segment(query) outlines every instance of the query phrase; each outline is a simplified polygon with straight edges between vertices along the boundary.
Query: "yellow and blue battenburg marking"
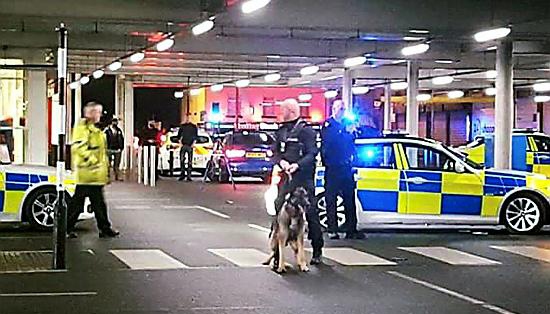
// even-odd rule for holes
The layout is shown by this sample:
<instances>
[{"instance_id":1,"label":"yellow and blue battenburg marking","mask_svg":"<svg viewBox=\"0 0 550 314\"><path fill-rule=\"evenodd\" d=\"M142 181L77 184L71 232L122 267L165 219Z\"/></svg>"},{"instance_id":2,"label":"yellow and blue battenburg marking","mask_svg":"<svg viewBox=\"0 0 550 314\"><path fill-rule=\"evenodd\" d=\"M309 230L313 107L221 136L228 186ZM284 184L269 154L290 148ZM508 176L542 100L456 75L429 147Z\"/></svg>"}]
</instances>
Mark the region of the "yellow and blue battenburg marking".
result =
<instances>
[{"instance_id":1,"label":"yellow and blue battenburg marking","mask_svg":"<svg viewBox=\"0 0 550 314\"><path fill-rule=\"evenodd\" d=\"M0 212L7 213L17 213L23 200L25 193L32 185L44 182L48 182L49 180L48 176L31 174L11 173L0 173Z\"/></svg>"}]
</instances>

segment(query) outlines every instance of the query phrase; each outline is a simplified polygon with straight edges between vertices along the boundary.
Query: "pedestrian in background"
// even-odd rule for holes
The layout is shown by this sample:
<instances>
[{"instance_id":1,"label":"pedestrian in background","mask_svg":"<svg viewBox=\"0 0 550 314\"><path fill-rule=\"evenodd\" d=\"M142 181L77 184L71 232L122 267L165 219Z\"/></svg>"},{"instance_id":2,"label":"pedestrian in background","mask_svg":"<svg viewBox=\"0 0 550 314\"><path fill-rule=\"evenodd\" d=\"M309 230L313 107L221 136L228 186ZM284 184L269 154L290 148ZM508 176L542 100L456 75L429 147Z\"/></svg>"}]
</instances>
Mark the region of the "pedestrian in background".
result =
<instances>
[{"instance_id":1,"label":"pedestrian in background","mask_svg":"<svg viewBox=\"0 0 550 314\"><path fill-rule=\"evenodd\" d=\"M159 176L158 165L158 153L160 145L158 142L160 139L159 135L159 131L157 127L158 126L157 122L153 119L148 121L146 128L145 126L140 135L140 142L144 149L150 149L151 146L155 147L155 163L157 166L154 170L154 174L152 172L151 175L156 175L154 177L158 180Z\"/></svg>"},{"instance_id":2,"label":"pedestrian in background","mask_svg":"<svg viewBox=\"0 0 550 314\"><path fill-rule=\"evenodd\" d=\"M314 183L315 167L315 161L318 150L316 144L316 132L300 118L300 107L296 100L292 99L287 99L281 105L283 120L284 121L275 135L276 141L276 148L274 156L275 163L287 174L279 188L278 196L275 202L275 208L278 215L282 207L288 194L293 192L296 188L301 187L306 189L311 206L306 209L306 218L308 225L308 237L311 241L313 252L310 264L316 265L321 263L322 249L324 244L315 195ZM274 267L278 267L278 255L276 252Z\"/></svg>"},{"instance_id":3,"label":"pedestrian in background","mask_svg":"<svg viewBox=\"0 0 550 314\"><path fill-rule=\"evenodd\" d=\"M109 164L114 171L115 179L118 181L123 179L120 176L120 165L122 152L124 148L124 138L122 130L118 126L118 118L113 118L110 126L105 129L106 138L107 142L107 149L109 161Z\"/></svg>"},{"instance_id":4,"label":"pedestrian in background","mask_svg":"<svg viewBox=\"0 0 550 314\"><path fill-rule=\"evenodd\" d=\"M355 196L355 183L352 165L356 154L354 140L355 142L354 129L353 124L347 124L344 118L346 109L342 100L335 100L332 107L332 116L325 122L321 131L321 156L323 164L325 167L325 199L327 214L328 231L330 239L340 239L338 232L341 230L346 232L346 239L365 239L364 234L357 231L357 220ZM337 197L340 193L343 199L346 221L340 230L338 227L337 214Z\"/></svg>"},{"instance_id":5,"label":"pedestrian in background","mask_svg":"<svg viewBox=\"0 0 550 314\"><path fill-rule=\"evenodd\" d=\"M105 135L96 125L100 120L102 113L102 104L91 102L84 107L84 118L80 120L74 128L72 136L73 142L71 148L72 168L75 172L76 176L76 186L75 193L71 201L70 211L68 216L67 227L68 237L73 238L77 237L74 229L79 216L84 208L85 197L89 198L95 216L100 237L115 237L119 235L119 232L112 229L111 224L108 217L107 208L104 198L103 190L108 181L108 175L109 171L107 154L106 139Z\"/></svg>"},{"instance_id":6,"label":"pedestrian in background","mask_svg":"<svg viewBox=\"0 0 550 314\"><path fill-rule=\"evenodd\" d=\"M178 134L178 138L181 145L180 152L180 159L181 173L178 181L184 181L182 180L192 181L191 176L192 171L193 167L193 147L198 137L198 129L196 125L190 122L188 116L184 116L182 123L179 128Z\"/></svg>"}]
</instances>

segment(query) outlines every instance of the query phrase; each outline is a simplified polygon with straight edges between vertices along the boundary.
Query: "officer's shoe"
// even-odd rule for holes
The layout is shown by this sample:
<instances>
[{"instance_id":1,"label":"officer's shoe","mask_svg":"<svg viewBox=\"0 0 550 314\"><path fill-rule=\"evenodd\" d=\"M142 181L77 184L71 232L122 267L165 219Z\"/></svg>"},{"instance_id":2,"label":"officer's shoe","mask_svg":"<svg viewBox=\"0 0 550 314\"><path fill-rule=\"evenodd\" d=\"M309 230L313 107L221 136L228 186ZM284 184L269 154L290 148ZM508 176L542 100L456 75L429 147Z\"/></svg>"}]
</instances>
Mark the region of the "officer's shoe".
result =
<instances>
[{"instance_id":1,"label":"officer's shoe","mask_svg":"<svg viewBox=\"0 0 550 314\"><path fill-rule=\"evenodd\" d=\"M350 232L346 233L346 235L345 239L352 239L361 240L366 238L365 234L362 232L354 231L356 232Z\"/></svg>"},{"instance_id":2,"label":"officer's shoe","mask_svg":"<svg viewBox=\"0 0 550 314\"><path fill-rule=\"evenodd\" d=\"M120 232L117 231L110 228L103 231L100 231L99 236L101 238L112 238L116 237L120 235Z\"/></svg>"},{"instance_id":3,"label":"officer's shoe","mask_svg":"<svg viewBox=\"0 0 550 314\"><path fill-rule=\"evenodd\" d=\"M73 239L78 238L78 234L76 232L72 231L71 231L67 233L67 239Z\"/></svg>"},{"instance_id":4,"label":"officer's shoe","mask_svg":"<svg viewBox=\"0 0 550 314\"><path fill-rule=\"evenodd\" d=\"M312 257L312 258L310 262L310 265L320 265L322 263L322 259L321 256L316 256Z\"/></svg>"},{"instance_id":5,"label":"officer's shoe","mask_svg":"<svg viewBox=\"0 0 550 314\"><path fill-rule=\"evenodd\" d=\"M336 240L340 239L340 237L338 233L330 232L328 234L328 238L331 240Z\"/></svg>"}]
</instances>

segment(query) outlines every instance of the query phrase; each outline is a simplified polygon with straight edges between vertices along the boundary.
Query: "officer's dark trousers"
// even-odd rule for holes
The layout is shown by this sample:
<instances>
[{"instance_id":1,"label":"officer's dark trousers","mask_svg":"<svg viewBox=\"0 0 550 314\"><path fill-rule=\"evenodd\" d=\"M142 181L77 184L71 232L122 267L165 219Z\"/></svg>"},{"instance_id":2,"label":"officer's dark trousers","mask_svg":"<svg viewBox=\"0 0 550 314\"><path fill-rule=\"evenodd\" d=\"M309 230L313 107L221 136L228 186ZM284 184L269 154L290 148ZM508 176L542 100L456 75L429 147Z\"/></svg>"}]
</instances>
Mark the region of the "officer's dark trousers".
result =
<instances>
[{"instance_id":1,"label":"officer's dark trousers","mask_svg":"<svg viewBox=\"0 0 550 314\"><path fill-rule=\"evenodd\" d=\"M344 231L351 233L357 232L357 221L355 195L355 184L353 176L353 172L351 166L339 166L337 167L326 167L325 172L325 196L327 215L328 232L334 233L338 232L337 211L337 197L339 194L342 196L344 205L346 222L344 227Z\"/></svg>"},{"instance_id":2,"label":"officer's dark trousers","mask_svg":"<svg viewBox=\"0 0 550 314\"><path fill-rule=\"evenodd\" d=\"M183 178L191 179L192 170L193 166L193 147L188 145L183 145L180 149L180 157L181 173L180 178L185 179Z\"/></svg>"},{"instance_id":3,"label":"officer's dark trousers","mask_svg":"<svg viewBox=\"0 0 550 314\"><path fill-rule=\"evenodd\" d=\"M84 209L85 198L88 197L90 200L97 224L98 229L101 231L105 231L111 228L107 212L107 206L106 206L103 194L103 185L76 185L75 194L69 204L69 211L67 223L67 232L73 231L79 216Z\"/></svg>"},{"instance_id":4,"label":"officer's dark trousers","mask_svg":"<svg viewBox=\"0 0 550 314\"><path fill-rule=\"evenodd\" d=\"M309 199L311 205L306 212L306 218L308 225L308 238L311 242L313 250L313 256L318 257L322 255L322 248L324 244L323 237L318 212L317 204L314 189L314 181L313 177L310 178L298 175L293 177L291 181L286 180L283 184L279 186L279 191L278 196L275 202L275 206L277 213L280 211L285 201L286 195L292 192L299 187L304 187L308 193Z\"/></svg>"}]
</instances>

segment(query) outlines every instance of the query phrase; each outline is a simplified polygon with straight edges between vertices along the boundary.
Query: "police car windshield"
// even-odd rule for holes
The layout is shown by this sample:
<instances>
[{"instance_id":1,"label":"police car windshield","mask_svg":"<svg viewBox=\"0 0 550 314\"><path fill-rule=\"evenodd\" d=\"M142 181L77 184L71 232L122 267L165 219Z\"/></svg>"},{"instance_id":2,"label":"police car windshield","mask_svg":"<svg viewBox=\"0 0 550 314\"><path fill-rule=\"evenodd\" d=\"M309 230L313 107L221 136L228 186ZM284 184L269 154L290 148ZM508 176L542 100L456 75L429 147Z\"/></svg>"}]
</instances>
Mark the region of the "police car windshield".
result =
<instances>
[{"instance_id":1,"label":"police car windshield","mask_svg":"<svg viewBox=\"0 0 550 314\"><path fill-rule=\"evenodd\" d=\"M233 145L240 145L244 146L251 147L262 145L274 145L274 140L268 133L264 132L252 132L244 131L240 133L234 133L232 139Z\"/></svg>"},{"instance_id":2,"label":"police car windshield","mask_svg":"<svg viewBox=\"0 0 550 314\"><path fill-rule=\"evenodd\" d=\"M464 154L451 148L444 146L445 149L453 155L467 164L471 167L475 169L480 170L484 169L484 166L473 161L468 158L467 155Z\"/></svg>"}]
</instances>

